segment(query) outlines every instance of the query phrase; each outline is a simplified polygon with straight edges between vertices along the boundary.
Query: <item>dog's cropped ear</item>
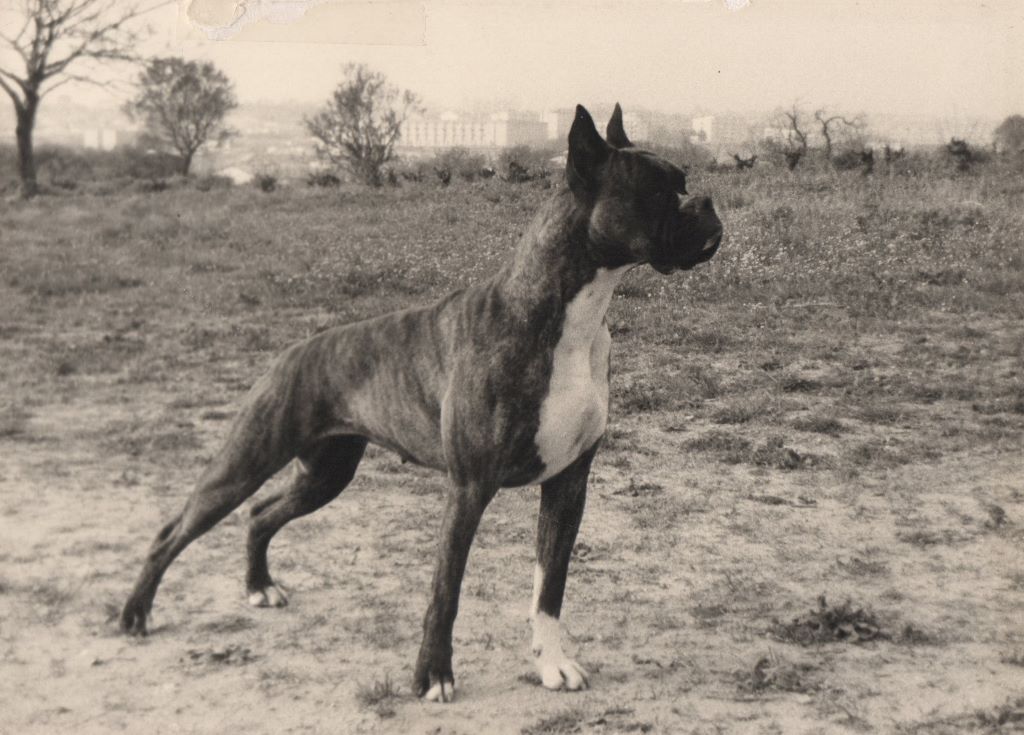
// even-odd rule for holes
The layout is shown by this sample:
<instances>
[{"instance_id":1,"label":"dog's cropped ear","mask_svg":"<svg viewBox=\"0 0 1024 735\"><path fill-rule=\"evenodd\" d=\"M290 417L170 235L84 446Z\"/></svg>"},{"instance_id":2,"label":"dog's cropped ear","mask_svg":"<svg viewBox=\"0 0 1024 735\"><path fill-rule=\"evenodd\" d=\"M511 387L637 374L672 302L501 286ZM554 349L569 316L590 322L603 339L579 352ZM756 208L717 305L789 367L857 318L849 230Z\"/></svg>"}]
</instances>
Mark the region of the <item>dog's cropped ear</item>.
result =
<instances>
[{"instance_id":1,"label":"dog's cropped ear","mask_svg":"<svg viewBox=\"0 0 1024 735\"><path fill-rule=\"evenodd\" d=\"M569 132L566 174L570 188L576 195L592 191L596 187L599 170L609 157L611 149L598 132L589 113L582 105L577 105L574 121Z\"/></svg>"},{"instance_id":2,"label":"dog's cropped ear","mask_svg":"<svg viewBox=\"0 0 1024 735\"><path fill-rule=\"evenodd\" d=\"M625 148L633 145L629 140L624 129L623 120L623 114L620 105L616 103L611 117L607 125L606 136L607 142L615 148Z\"/></svg>"}]
</instances>

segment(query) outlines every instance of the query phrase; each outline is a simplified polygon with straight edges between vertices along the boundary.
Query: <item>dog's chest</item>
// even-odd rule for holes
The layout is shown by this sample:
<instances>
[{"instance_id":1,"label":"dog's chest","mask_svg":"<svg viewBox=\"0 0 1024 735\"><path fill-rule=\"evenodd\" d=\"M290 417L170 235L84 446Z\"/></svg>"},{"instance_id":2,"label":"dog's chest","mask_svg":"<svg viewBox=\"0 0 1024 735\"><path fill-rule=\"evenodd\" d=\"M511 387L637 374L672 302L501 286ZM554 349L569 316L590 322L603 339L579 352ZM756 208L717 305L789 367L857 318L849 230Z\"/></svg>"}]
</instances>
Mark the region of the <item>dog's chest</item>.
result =
<instances>
[{"instance_id":1,"label":"dog's chest","mask_svg":"<svg viewBox=\"0 0 1024 735\"><path fill-rule=\"evenodd\" d=\"M583 287L566 308L561 335L553 353L552 366L547 393L541 404L536 444L545 469L536 482L541 482L555 475L570 464L598 440L605 430L608 411L608 363L611 340L604 318L613 290L626 268L599 271L595 279Z\"/></svg>"}]
</instances>

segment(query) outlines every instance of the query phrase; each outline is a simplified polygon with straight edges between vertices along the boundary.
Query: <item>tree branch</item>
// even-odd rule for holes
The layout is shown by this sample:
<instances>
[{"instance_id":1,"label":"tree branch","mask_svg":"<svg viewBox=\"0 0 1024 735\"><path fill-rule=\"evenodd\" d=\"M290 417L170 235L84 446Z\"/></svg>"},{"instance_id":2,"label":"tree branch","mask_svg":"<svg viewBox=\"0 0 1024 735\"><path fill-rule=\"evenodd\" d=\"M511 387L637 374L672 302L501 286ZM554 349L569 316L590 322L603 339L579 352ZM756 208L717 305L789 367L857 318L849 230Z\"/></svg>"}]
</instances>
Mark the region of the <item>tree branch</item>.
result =
<instances>
[{"instance_id":1,"label":"tree branch","mask_svg":"<svg viewBox=\"0 0 1024 735\"><path fill-rule=\"evenodd\" d=\"M89 84L101 88L107 88L105 84L92 78L80 75L67 74L60 80L56 82L40 93L40 99L44 98L58 88L70 82L75 82Z\"/></svg>"},{"instance_id":2,"label":"tree branch","mask_svg":"<svg viewBox=\"0 0 1024 735\"><path fill-rule=\"evenodd\" d=\"M19 113L23 107L23 102L17 95L14 89L0 76L0 87L9 95Z\"/></svg>"},{"instance_id":3,"label":"tree branch","mask_svg":"<svg viewBox=\"0 0 1024 735\"><path fill-rule=\"evenodd\" d=\"M0 33L0 38L7 42L11 47L21 52L21 49L19 43L21 39L31 22L31 17L27 15L25 21L18 33L12 37L2 33Z\"/></svg>"}]
</instances>

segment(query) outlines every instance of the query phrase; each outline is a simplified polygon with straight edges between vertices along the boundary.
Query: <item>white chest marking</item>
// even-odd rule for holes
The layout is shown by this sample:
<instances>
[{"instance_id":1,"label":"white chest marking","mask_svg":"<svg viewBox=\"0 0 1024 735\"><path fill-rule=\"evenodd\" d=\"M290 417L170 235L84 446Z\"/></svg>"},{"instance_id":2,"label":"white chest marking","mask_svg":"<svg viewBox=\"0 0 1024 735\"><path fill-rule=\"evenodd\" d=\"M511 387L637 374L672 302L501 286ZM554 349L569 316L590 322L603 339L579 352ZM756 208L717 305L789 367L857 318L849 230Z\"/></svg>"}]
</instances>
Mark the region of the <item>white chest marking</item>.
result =
<instances>
[{"instance_id":1,"label":"white chest marking","mask_svg":"<svg viewBox=\"0 0 1024 735\"><path fill-rule=\"evenodd\" d=\"M608 407L607 367L611 339L604 318L616 285L630 266L614 269L600 269L594 279L583 287L567 306L561 335L554 351L549 390L541 406L536 443L545 468L543 474L534 482L541 482L560 472L596 441L605 430Z\"/></svg>"}]
</instances>

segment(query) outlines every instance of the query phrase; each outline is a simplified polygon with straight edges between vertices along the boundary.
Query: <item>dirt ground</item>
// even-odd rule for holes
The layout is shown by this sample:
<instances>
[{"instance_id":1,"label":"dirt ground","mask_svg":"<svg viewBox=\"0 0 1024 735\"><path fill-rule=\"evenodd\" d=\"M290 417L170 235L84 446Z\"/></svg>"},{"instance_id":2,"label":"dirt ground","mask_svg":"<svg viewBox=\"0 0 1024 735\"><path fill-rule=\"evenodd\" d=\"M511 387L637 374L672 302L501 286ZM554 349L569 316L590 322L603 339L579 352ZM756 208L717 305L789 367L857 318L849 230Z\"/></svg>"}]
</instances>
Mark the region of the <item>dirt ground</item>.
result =
<instances>
[{"instance_id":1,"label":"dirt ground","mask_svg":"<svg viewBox=\"0 0 1024 735\"><path fill-rule=\"evenodd\" d=\"M115 616L155 529L180 506L198 469L193 451L166 451L159 467L147 460L97 456L93 448L111 422L138 421L168 403L166 395L112 390L35 410L28 441L4 440L0 461L0 516L3 520L0 677L4 732L384 732L407 733L554 732L962 732L1024 727L1020 702L1024 595L1021 501L1024 459L1006 454L911 466L851 482L710 466L664 446L679 435L634 419L617 425L642 437L650 452L626 472L599 460L567 594L568 647L591 673L592 689L583 693L551 693L539 687L530 662L528 622L536 490L503 491L489 509L472 553L455 638L459 699L449 707L419 702L409 694L409 682L427 593L443 478L399 463L384 452L371 452L354 484L331 506L281 532L271 551L272 568L291 595L291 606L278 610L248 608L242 591L244 508L194 545L170 570L155 604L151 637L137 641L117 634ZM774 638L772 625L809 612L823 593L831 605L850 598L876 612L888 639L801 646ZM224 431L223 413L196 407L164 416L169 421L194 421L203 445ZM397 694L374 702L372 687L390 680Z\"/></svg>"}]
</instances>

